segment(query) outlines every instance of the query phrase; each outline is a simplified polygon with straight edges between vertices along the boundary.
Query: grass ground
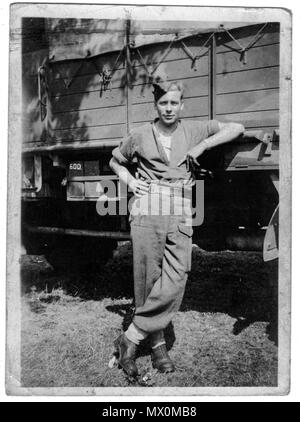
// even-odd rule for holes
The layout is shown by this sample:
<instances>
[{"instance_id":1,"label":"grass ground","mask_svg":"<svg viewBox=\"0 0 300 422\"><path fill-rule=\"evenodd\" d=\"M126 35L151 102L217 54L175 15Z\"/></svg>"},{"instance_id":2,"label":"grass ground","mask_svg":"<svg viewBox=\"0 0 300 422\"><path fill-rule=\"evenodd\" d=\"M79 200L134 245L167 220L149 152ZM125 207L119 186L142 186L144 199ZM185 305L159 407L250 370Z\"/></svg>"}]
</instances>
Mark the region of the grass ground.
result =
<instances>
[{"instance_id":1,"label":"grass ground","mask_svg":"<svg viewBox=\"0 0 300 422\"><path fill-rule=\"evenodd\" d=\"M180 386L184 387L209 386L277 386L277 284L276 263L263 264L261 254L238 252L206 252L198 248L193 248L193 267L180 311L166 331L167 345L171 357L175 360L177 369L174 373L163 375L152 369L147 341L143 347L137 361L141 376L135 383L146 386ZM133 384L118 367L109 368L108 364L113 352L112 341L129 325L133 309L132 296L132 254L130 242L120 244L113 257L100 271L91 270L80 273L66 269L58 273L53 273L41 257L23 256L22 329L22 387L118 387Z\"/></svg>"}]
</instances>

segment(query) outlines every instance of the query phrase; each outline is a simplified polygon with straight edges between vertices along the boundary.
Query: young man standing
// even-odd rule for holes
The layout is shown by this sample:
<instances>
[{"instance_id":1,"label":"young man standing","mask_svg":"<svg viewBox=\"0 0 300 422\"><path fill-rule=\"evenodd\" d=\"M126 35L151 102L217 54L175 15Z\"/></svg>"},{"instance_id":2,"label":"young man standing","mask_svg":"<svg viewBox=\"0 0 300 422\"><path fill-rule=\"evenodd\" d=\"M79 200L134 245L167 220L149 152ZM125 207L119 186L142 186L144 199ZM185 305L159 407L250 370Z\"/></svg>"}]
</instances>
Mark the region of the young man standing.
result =
<instances>
[{"instance_id":1,"label":"young man standing","mask_svg":"<svg viewBox=\"0 0 300 422\"><path fill-rule=\"evenodd\" d=\"M114 149L110 165L113 171L119 176L120 180L128 185L135 195L135 202L130 215L131 233L133 248L134 290L135 294L135 311L133 320L127 331L117 338L114 342L120 365L128 375L135 377L138 373L135 359L139 343L147 337L151 336L152 358L153 367L162 372L175 371L175 366L167 352L164 336L164 331L181 305L187 278L191 265L192 239L191 206L191 192L193 181L193 171L198 164L197 159L206 150L234 139L244 132L243 125L236 123L222 123L215 120L203 121L180 121L180 113L184 107L183 96L183 86L179 81L170 83L154 84L154 100L158 118L154 121L137 128ZM136 177L132 176L126 167L135 160L137 167Z\"/></svg>"}]
</instances>

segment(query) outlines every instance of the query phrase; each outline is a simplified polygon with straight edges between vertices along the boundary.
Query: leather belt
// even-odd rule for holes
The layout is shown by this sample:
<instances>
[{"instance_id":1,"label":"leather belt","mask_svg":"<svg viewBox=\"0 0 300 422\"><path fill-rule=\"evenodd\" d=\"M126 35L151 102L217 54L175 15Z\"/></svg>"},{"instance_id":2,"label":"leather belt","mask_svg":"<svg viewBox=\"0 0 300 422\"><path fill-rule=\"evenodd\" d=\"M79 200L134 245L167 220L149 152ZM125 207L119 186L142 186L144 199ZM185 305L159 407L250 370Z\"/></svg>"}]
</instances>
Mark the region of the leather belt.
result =
<instances>
[{"instance_id":1,"label":"leather belt","mask_svg":"<svg viewBox=\"0 0 300 422\"><path fill-rule=\"evenodd\" d=\"M192 195L192 190L193 189L182 186L176 186L159 182L154 181L153 183L152 180L149 184L149 193L154 194L159 194L171 196L176 196L183 197L187 199L191 199Z\"/></svg>"}]
</instances>

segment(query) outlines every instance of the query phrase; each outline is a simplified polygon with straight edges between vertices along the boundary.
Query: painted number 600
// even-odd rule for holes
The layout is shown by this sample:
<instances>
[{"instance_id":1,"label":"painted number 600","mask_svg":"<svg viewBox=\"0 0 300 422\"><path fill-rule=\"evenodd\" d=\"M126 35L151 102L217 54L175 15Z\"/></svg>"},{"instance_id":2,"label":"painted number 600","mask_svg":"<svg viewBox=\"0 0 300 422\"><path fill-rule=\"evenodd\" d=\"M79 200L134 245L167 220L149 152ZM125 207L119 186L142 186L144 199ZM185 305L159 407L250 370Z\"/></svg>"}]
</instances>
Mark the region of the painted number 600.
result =
<instances>
[{"instance_id":1,"label":"painted number 600","mask_svg":"<svg viewBox=\"0 0 300 422\"><path fill-rule=\"evenodd\" d=\"M69 165L69 169L72 170L81 170L82 167L80 163L73 163Z\"/></svg>"}]
</instances>

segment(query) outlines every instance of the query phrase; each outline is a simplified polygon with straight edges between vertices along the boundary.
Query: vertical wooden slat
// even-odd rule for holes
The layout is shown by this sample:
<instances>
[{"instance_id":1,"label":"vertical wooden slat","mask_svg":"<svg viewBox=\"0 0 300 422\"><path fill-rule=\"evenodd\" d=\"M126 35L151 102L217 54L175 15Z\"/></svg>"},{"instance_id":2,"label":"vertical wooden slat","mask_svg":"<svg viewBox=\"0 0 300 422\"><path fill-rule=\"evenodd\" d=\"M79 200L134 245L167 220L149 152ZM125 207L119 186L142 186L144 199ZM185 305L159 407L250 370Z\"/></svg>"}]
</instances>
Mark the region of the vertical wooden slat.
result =
<instances>
[{"instance_id":1,"label":"vertical wooden slat","mask_svg":"<svg viewBox=\"0 0 300 422\"><path fill-rule=\"evenodd\" d=\"M209 64L209 117L210 119L214 119L216 115L216 41L215 36L214 34L210 43Z\"/></svg>"},{"instance_id":2,"label":"vertical wooden slat","mask_svg":"<svg viewBox=\"0 0 300 422\"><path fill-rule=\"evenodd\" d=\"M129 134L132 120L132 94L131 77L130 44L130 39L131 23L130 19L126 19L126 56L125 61L126 83L125 89L126 101L126 118L127 134Z\"/></svg>"},{"instance_id":3,"label":"vertical wooden slat","mask_svg":"<svg viewBox=\"0 0 300 422\"><path fill-rule=\"evenodd\" d=\"M47 60L47 83L48 87L47 98L47 113L45 121L45 125L47 141L49 142L49 141L53 140L54 136L52 128L52 124L53 114L51 96L51 86L52 80L49 79L52 78L51 66Z\"/></svg>"}]
</instances>

